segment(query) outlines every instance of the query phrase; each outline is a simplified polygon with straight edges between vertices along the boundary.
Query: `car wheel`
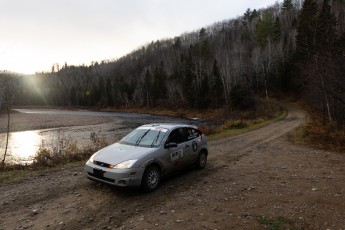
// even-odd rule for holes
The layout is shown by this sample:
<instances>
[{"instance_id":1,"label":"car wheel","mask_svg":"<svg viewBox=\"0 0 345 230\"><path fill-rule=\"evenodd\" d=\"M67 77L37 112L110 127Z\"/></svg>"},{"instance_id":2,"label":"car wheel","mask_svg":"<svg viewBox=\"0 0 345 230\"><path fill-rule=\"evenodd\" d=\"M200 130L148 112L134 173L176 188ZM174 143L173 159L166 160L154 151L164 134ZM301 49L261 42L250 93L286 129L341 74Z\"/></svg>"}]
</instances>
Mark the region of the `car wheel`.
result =
<instances>
[{"instance_id":1,"label":"car wheel","mask_svg":"<svg viewBox=\"0 0 345 230\"><path fill-rule=\"evenodd\" d=\"M142 181L142 187L144 191L149 192L156 190L159 186L161 177L161 175L159 167L155 166L151 166L147 168L143 176Z\"/></svg>"},{"instance_id":2,"label":"car wheel","mask_svg":"<svg viewBox=\"0 0 345 230\"><path fill-rule=\"evenodd\" d=\"M202 169L205 168L207 161L207 155L206 151L201 151L199 154L199 155L196 162L196 166L198 169Z\"/></svg>"}]
</instances>

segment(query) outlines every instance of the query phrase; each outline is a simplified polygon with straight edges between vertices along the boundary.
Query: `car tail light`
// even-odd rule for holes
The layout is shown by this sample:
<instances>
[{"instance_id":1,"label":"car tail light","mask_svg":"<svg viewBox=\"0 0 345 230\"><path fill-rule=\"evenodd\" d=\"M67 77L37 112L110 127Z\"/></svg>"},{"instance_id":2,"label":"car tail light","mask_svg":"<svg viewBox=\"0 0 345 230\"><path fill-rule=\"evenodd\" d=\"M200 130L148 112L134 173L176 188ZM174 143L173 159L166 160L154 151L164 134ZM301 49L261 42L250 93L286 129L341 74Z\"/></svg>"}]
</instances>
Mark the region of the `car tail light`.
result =
<instances>
[{"instance_id":1,"label":"car tail light","mask_svg":"<svg viewBox=\"0 0 345 230\"><path fill-rule=\"evenodd\" d=\"M199 126L197 129L200 133L200 135L204 133L203 132L201 128Z\"/></svg>"}]
</instances>

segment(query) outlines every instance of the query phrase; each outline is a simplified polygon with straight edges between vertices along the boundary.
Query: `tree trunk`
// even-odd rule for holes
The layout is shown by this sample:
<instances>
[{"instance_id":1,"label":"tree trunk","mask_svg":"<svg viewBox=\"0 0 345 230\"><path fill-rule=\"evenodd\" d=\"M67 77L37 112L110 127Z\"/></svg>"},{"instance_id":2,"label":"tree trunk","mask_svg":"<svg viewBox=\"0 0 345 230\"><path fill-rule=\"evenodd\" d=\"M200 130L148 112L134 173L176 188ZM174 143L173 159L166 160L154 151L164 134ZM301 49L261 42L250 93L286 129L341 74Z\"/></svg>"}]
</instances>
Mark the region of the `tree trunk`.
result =
<instances>
[{"instance_id":1,"label":"tree trunk","mask_svg":"<svg viewBox=\"0 0 345 230\"><path fill-rule=\"evenodd\" d=\"M5 162L7 154L8 145L9 139L10 121L10 109L8 106L7 111L8 120L7 125L7 131L6 144L5 151L2 162L2 168L6 167L5 166Z\"/></svg>"},{"instance_id":2,"label":"tree trunk","mask_svg":"<svg viewBox=\"0 0 345 230\"><path fill-rule=\"evenodd\" d=\"M332 118L330 108L328 96L325 88L325 85L324 80L322 75L322 85L324 97L326 104L327 111L329 122L332 123Z\"/></svg>"},{"instance_id":3,"label":"tree trunk","mask_svg":"<svg viewBox=\"0 0 345 230\"><path fill-rule=\"evenodd\" d=\"M267 77L265 73L265 78L264 82L265 86L265 91L266 101L268 99L268 95L267 82Z\"/></svg>"},{"instance_id":4,"label":"tree trunk","mask_svg":"<svg viewBox=\"0 0 345 230\"><path fill-rule=\"evenodd\" d=\"M319 67L318 56L315 56L315 63L316 73L320 76L322 93L324 98L325 103L327 111L328 119L331 124L332 122L332 117L331 113L329 100L326 89L325 80L323 74L319 72Z\"/></svg>"}]
</instances>

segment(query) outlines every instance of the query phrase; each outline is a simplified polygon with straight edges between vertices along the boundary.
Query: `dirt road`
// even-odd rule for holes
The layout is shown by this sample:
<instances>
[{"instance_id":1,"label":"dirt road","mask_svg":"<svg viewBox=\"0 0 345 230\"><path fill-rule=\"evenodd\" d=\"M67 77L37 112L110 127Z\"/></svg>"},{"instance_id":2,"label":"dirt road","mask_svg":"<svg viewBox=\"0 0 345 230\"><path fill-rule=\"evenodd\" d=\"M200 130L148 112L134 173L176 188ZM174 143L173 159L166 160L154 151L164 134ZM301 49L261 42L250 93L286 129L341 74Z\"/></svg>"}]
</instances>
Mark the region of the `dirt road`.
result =
<instances>
[{"instance_id":1,"label":"dirt road","mask_svg":"<svg viewBox=\"0 0 345 230\"><path fill-rule=\"evenodd\" d=\"M292 106L288 106L289 115L283 120L255 131L209 143L209 161L207 167L201 171L190 169L165 179L158 190L152 193L144 194L137 190L116 188L90 181L85 176L82 166L68 169L60 169L14 184L0 185L0 229L203 229L267 229L273 226L282 227L277 229L345 229L345 220L343 216L345 212L345 159L343 155L293 145L288 140L288 133L304 121L304 113Z\"/></svg>"}]
</instances>

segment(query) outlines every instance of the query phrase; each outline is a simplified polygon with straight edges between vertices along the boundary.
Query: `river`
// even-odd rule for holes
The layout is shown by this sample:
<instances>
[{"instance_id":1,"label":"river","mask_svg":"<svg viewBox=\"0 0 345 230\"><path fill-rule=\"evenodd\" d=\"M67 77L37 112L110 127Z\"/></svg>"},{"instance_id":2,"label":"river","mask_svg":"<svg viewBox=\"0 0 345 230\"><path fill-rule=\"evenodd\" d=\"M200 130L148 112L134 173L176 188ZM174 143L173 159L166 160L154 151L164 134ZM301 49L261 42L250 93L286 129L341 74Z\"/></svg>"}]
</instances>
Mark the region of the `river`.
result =
<instances>
[{"instance_id":1,"label":"river","mask_svg":"<svg viewBox=\"0 0 345 230\"><path fill-rule=\"evenodd\" d=\"M93 135L105 139L108 144L116 142L137 126L148 123L182 123L195 124L196 121L178 118L157 116L146 114L115 112L98 112L82 110L76 111L48 109L15 109L20 113L64 115L75 116L105 116L114 118L114 122L96 125L76 126L46 129L36 130L31 130L16 132L11 132L9 136L9 141L6 161L10 163L13 162L23 164L28 164L32 163L33 158L40 148L58 148L73 143L77 143L78 148L92 144L91 136ZM5 151L6 137L6 133L0 133L0 157L2 158Z\"/></svg>"}]
</instances>

